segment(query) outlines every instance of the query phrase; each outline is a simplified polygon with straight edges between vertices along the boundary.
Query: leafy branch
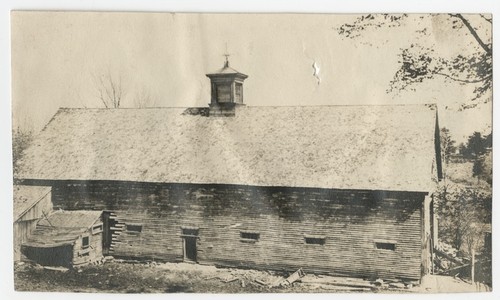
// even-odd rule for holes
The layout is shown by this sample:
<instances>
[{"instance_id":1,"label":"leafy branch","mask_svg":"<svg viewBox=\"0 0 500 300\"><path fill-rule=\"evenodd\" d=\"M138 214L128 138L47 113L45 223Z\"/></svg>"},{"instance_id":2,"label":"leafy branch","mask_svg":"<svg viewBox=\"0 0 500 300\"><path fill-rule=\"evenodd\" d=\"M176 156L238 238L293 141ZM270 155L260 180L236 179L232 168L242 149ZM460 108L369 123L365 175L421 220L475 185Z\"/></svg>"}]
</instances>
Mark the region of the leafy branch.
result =
<instances>
[{"instance_id":1,"label":"leafy branch","mask_svg":"<svg viewBox=\"0 0 500 300\"><path fill-rule=\"evenodd\" d=\"M434 47L424 47L416 41L406 48L402 48L399 57L399 68L390 82L387 92L403 91L408 89L415 90L414 86L426 80L431 80L438 76L450 81L456 82L460 84L470 84L475 85L473 92L474 96L467 102L462 104L461 109L472 108L478 104L478 99L485 97L485 102L491 101L490 93L492 89L493 80L492 71L492 47L491 38L482 38L478 32L481 27L474 27L468 19L461 14L448 14L448 18L451 23L451 28L457 31L464 27L467 29L468 34L472 36L477 44L477 51L470 54L461 54L451 58L441 57L435 53ZM356 39L369 29L387 28L405 26L403 21L409 17L405 14L398 15L386 14L369 14L358 17L352 24L344 24L337 29L338 34L347 38ZM491 27L492 19L480 14L478 20L485 20ZM416 35L427 35L427 28L415 30ZM418 19L422 19L426 16L421 15Z\"/></svg>"}]
</instances>

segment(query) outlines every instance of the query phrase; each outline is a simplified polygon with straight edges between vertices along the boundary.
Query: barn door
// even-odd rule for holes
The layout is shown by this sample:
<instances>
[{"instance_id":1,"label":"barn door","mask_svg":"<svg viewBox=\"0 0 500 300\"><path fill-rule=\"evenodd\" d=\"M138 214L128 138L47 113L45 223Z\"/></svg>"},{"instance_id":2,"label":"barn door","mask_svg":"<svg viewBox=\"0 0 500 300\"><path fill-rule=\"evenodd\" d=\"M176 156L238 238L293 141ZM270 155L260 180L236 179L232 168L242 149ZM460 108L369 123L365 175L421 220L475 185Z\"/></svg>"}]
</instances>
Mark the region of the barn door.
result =
<instances>
[{"instance_id":1,"label":"barn door","mask_svg":"<svg viewBox=\"0 0 500 300\"><path fill-rule=\"evenodd\" d=\"M183 249L184 261L191 262L196 262L197 260L197 241L199 237L198 234L198 229L196 228L182 228L182 234L181 236L183 240Z\"/></svg>"}]
</instances>

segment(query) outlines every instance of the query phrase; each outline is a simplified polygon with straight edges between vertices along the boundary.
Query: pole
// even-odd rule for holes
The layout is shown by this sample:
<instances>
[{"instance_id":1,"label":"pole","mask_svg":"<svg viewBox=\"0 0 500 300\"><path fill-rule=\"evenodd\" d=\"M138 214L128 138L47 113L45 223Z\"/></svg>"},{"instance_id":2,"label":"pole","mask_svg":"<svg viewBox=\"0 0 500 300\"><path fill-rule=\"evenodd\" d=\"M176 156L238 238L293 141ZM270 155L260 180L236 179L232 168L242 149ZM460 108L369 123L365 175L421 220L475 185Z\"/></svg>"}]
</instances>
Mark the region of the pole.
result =
<instances>
[{"instance_id":1,"label":"pole","mask_svg":"<svg viewBox=\"0 0 500 300\"><path fill-rule=\"evenodd\" d=\"M472 253L471 268L471 276L472 284L474 284L475 280L475 249L472 249Z\"/></svg>"}]
</instances>

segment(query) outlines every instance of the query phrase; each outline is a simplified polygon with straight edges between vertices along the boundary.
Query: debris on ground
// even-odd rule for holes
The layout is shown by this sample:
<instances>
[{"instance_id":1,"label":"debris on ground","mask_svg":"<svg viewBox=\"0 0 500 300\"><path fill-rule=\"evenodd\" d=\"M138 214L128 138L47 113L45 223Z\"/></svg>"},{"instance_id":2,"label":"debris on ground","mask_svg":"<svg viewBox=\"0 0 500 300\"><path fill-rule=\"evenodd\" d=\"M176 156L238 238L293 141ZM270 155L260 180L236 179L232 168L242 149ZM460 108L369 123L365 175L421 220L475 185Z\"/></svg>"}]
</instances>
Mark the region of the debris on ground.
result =
<instances>
[{"instance_id":1,"label":"debris on ground","mask_svg":"<svg viewBox=\"0 0 500 300\"><path fill-rule=\"evenodd\" d=\"M42 267L47 270L63 272L65 272L69 271L69 269L64 267L59 267L47 266Z\"/></svg>"},{"instance_id":2,"label":"debris on ground","mask_svg":"<svg viewBox=\"0 0 500 300\"><path fill-rule=\"evenodd\" d=\"M228 278L222 281L225 283L228 283L233 282L239 279L237 278L239 277L233 277L231 278L232 277Z\"/></svg>"},{"instance_id":3,"label":"debris on ground","mask_svg":"<svg viewBox=\"0 0 500 300\"><path fill-rule=\"evenodd\" d=\"M89 265L74 269L70 269L59 267L43 267L33 262L15 263L15 290L25 291L92 292L144 293L202 292L249 293L266 292L372 292L395 293L408 292L434 292L441 287L441 281L451 281L457 289L467 290L474 287L470 284L449 276L426 276L427 280L419 286L415 282L394 278L373 278L371 281L367 279L325 275L307 274L301 269L291 273L280 271L227 268L188 263L173 263L126 261L121 262L117 259L105 258L106 263L102 265ZM487 288L480 286L483 290Z\"/></svg>"},{"instance_id":4,"label":"debris on ground","mask_svg":"<svg viewBox=\"0 0 500 300\"><path fill-rule=\"evenodd\" d=\"M306 275L300 267L297 271L292 274L282 282L281 281L281 285L286 286L287 286L294 283L296 281L300 279Z\"/></svg>"},{"instance_id":5,"label":"debris on ground","mask_svg":"<svg viewBox=\"0 0 500 300\"><path fill-rule=\"evenodd\" d=\"M263 286L266 286L266 283L258 279L254 279L255 282Z\"/></svg>"}]
</instances>

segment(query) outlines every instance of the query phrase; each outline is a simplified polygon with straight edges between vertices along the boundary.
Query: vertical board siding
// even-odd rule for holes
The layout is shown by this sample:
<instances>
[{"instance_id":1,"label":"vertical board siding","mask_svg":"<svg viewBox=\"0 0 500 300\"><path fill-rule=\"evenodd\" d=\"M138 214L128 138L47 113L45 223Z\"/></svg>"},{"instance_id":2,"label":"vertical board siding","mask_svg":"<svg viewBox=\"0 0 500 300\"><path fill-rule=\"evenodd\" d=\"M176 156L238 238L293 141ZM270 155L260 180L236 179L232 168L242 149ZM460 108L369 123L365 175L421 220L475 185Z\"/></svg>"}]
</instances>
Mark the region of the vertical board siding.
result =
<instances>
[{"instance_id":1,"label":"vertical board siding","mask_svg":"<svg viewBox=\"0 0 500 300\"><path fill-rule=\"evenodd\" d=\"M21 252L21 247L22 243L27 241L30 235L36 227L37 222L44 217L44 214L48 215L52 209L52 200L51 193L49 192L32 207L22 215L14 222L13 226L14 230L13 234L14 244L14 261L19 261L22 255Z\"/></svg>"},{"instance_id":2,"label":"vertical board siding","mask_svg":"<svg viewBox=\"0 0 500 300\"><path fill-rule=\"evenodd\" d=\"M173 261L181 261L183 257L183 240L181 236L181 226L199 227L197 245L197 258L200 263L234 266L292 270L301 267L307 271L321 272L354 276L377 276L419 279L421 274L422 248L421 210L424 197L424 193L358 191L345 190L261 187L226 185L165 184L155 184L116 182L56 182L53 186L53 200L55 209L84 209L113 211L119 224L142 224L142 232L130 232L125 229L115 232L111 251L112 255ZM395 251L375 248L375 239L396 241ZM241 241L240 230L260 233L259 240L255 242ZM305 244L304 235L325 236L325 245Z\"/></svg>"}]
</instances>

